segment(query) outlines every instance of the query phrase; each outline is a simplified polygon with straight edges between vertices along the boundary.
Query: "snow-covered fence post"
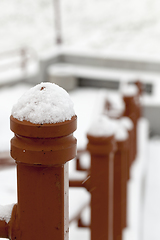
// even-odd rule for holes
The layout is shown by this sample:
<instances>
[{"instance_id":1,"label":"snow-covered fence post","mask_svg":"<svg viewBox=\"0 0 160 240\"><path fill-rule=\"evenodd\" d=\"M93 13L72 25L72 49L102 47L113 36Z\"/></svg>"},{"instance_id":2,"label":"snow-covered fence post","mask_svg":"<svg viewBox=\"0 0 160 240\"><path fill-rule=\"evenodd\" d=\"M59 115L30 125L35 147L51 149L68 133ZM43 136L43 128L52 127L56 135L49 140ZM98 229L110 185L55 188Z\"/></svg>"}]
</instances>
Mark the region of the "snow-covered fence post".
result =
<instances>
[{"instance_id":1,"label":"snow-covered fence post","mask_svg":"<svg viewBox=\"0 0 160 240\"><path fill-rule=\"evenodd\" d=\"M91 240L103 239L108 240L106 239L111 239L113 232L112 233L113 203L113 165L114 153L116 149L116 145L114 137L114 125L111 120L110 120L105 116L100 116L93 124L89 130L87 135L88 141L87 148L91 155L91 167L90 171L91 177L90 182L91 204Z\"/></svg>"},{"instance_id":2,"label":"snow-covered fence post","mask_svg":"<svg viewBox=\"0 0 160 240\"><path fill-rule=\"evenodd\" d=\"M73 109L73 105L66 91L54 84L48 83L41 83L28 91L20 98L18 103L13 107L12 114L10 119L11 129L15 134L11 141L11 156L15 159L17 166L18 203L14 208L14 212L7 226L9 229L8 237L13 240L43 240L45 239L68 240L69 225L68 208L68 190L69 186L67 162L75 157L76 153L76 140L73 136L73 133L76 129L77 120Z\"/></svg>"},{"instance_id":3,"label":"snow-covered fence post","mask_svg":"<svg viewBox=\"0 0 160 240\"><path fill-rule=\"evenodd\" d=\"M62 44L62 40L61 25L61 13L60 4L60 0L53 0L54 14L55 31L55 36L56 34L55 39L56 37L55 42L57 45Z\"/></svg>"},{"instance_id":4,"label":"snow-covered fence post","mask_svg":"<svg viewBox=\"0 0 160 240\"><path fill-rule=\"evenodd\" d=\"M129 146L127 150L127 179L131 178L130 177L130 169L131 165L134 160L134 154L133 150L134 140L134 128L133 123L131 119L127 117L122 117L121 119L120 117L120 121L119 119L121 125L128 131L129 137L128 142L129 140Z\"/></svg>"},{"instance_id":5,"label":"snow-covered fence post","mask_svg":"<svg viewBox=\"0 0 160 240\"><path fill-rule=\"evenodd\" d=\"M134 160L137 154L137 125L139 117L140 117L139 112L139 107L140 107L138 103L139 103L138 97L139 97L138 93L138 89L136 85L127 84L123 86L121 90L123 95L123 99L125 103L125 110L123 116L126 116L130 118L133 122L134 126L134 145L133 143L134 158Z\"/></svg>"},{"instance_id":6,"label":"snow-covered fence post","mask_svg":"<svg viewBox=\"0 0 160 240\"><path fill-rule=\"evenodd\" d=\"M116 142L117 146L117 149L114 156L114 190L113 197L114 195L113 206L113 240L122 239L122 230L126 227L126 223L127 203L127 187L128 173L127 175L128 169L127 171L128 153L129 141L127 129L123 127L119 119L116 121L117 125L117 129L115 135Z\"/></svg>"},{"instance_id":7,"label":"snow-covered fence post","mask_svg":"<svg viewBox=\"0 0 160 240\"><path fill-rule=\"evenodd\" d=\"M138 115L138 119L139 118L143 116L143 111L141 102L141 98L143 94L144 90L144 89L143 85L141 81L138 80L133 83L137 86L138 89L137 100Z\"/></svg>"}]
</instances>

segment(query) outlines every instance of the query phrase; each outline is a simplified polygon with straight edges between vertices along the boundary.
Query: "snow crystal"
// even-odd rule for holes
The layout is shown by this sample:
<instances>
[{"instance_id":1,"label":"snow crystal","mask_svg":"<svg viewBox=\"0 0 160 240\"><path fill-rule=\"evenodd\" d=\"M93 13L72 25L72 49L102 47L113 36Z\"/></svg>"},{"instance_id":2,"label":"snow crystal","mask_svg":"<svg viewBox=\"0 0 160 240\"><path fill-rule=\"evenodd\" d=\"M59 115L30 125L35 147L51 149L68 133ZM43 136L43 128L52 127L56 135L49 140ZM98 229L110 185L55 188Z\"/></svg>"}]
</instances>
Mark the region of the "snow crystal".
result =
<instances>
[{"instance_id":1,"label":"snow crystal","mask_svg":"<svg viewBox=\"0 0 160 240\"><path fill-rule=\"evenodd\" d=\"M66 120L70 120L75 114L73 106L73 103L69 95L64 89L53 83L46 82L44 83L42 82L29 90L23 95L13 107L12 109L12 113L13 117L21 121L25 120L35 124L52 123L63 122Z\"/></svg>"},{"instance_id":2,"label":"snow crystal","mask_svg":"<svg viewBox=\"0 0 160 240\"><path fill-rule=\"evenodd\" d=\"M108 117L103 115L99 115L93 122L91 125L91 126L88 131L88 134L94 136L98 137L105 136L107 137L113 135L115 132L115 126L116 128L114 121L109 118Z\"/></svg>"},{"instance_id":3,"label":"snow crystal","mask_svg":"<svg viewBox=\"0 0 160 240\"><path fill-rule=\"evenodd\" d=\"M128 130L132 130L133 128L133 123L131 119L127 117L122 117L120 120L120 122L122 125L123 126Z\"/></svg>"},{"instance_id":4,"label":"snow crystal","mask_svg":"<svg viewBox=\"0 0 160 240\"><path fill-rule=\"evenodd\" d=\"M4 206L0 205L0 220L2 220L6 221L7 224L10 220L12 211L14 204L9 204L11 205L6 205Z\"/></svg>"},{"instance_id":5,"label":"snow crystal","mask_svg":"<svg viewBox=\"0 0 160 240\"><path fill-rule=\"evenodd\" d=\"M122 94L122 95L127 96L136 96L134 95L138 94L138 87L137 86L132 84L133 85L129 84L122 84L120 88L120 90Z\"/></svg>"}]
</instances>

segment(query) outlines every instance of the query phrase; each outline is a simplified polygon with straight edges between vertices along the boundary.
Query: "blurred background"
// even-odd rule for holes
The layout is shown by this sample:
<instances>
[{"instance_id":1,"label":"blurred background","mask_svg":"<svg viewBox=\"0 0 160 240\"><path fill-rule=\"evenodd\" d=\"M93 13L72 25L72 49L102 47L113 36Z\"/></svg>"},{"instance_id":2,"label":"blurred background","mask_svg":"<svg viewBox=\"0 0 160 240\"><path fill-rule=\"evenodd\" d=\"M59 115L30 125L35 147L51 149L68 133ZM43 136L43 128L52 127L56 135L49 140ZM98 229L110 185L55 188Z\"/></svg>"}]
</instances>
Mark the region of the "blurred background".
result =
<instances>
[{"instance_id":1,"label":"blurred background","mask_svg":"<svg viewBox=\"0 0 160 240\"><path fill-rule=\"evenodd\" d=\"M63 43L66 47L84 48L101 51L104 53L112 52L124 54L146 54L159 56L160 22L159 12L160 4L158 0L125 0L121 1L117 0L98 0L100 1L92 0L37 0L33 1L29 0L16 0L12 1L8 0L1 0L0 5L0 52L21 47L31 47L39 54L45 51L55 48L58 31L60 31L61 38ZM59 8L59 12L54 10Z\"/></svg>"}]
</instances>

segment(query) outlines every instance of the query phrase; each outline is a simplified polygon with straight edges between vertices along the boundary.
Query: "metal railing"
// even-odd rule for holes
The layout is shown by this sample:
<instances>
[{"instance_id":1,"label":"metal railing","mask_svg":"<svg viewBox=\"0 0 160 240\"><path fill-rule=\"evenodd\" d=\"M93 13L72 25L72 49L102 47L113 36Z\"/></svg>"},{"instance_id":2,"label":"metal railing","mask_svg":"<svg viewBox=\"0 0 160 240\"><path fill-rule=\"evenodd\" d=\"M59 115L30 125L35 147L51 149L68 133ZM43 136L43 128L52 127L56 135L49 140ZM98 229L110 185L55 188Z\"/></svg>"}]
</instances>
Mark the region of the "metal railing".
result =
<instances>
[{"instance_id":1,"label":"metal railing","mask_svg":"<svg viewBox=\"0 0 160 240\"><path fill-rule=\"evenodd\" d=\"M49 127L44 125L40 126L19 122L11 116L11 130L15 133L15 137L11 140L11 156L15 159L18 173L18 190L19 202L13 207L11 218L8 223L5 219L0 218L0 237L12 239L52 239L54 234L56 240L68 240L68 226L69 222L65 215L68 211L67 198L67 185L68 179L66 173L65 165L67 161L75 157L75 152L76 142L72 135L76 128L76 117L66 123L51 125ZM122 239L122 231L126 226L126 208L127 204L126 193L127 189L126 185L129 178L129 169L137 154L137 134L136 136L138 118L140 118L141 106L137 100L140 96L140 91L134 95L124 95L123 97L125 104L125 111L116 118L120 119L124 116L128 117L133 123L133 129L128 130L128 138L124 140L119 140L113 133L111 136L97 137L87 134L88 144L85 150L89 151L91 158L91 167L87 169L88 177L82 181L70 181L70 187L84 187L91 193L91 223L87 226L83 225L79 213L77 218L80 227L91 227L91 240L104 239ZM78 170L86 170L80 167L80 156L84 151L80 151L78 157ZM109 113L108 109L103 109L103 115ZM110 108L111 104L104 104L104 107ZM0 162L3 166L3 157ZM23 238L19 237L23 234Z\"/></svg>"}]
</instances>

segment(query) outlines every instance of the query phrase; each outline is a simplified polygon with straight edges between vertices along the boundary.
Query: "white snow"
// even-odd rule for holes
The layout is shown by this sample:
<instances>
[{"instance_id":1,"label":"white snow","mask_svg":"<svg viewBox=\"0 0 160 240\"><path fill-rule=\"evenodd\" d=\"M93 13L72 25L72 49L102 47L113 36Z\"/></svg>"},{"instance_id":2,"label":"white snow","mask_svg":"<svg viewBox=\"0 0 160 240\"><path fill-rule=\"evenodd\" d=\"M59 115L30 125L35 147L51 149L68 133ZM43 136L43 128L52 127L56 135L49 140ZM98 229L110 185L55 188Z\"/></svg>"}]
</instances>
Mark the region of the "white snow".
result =
<instances>
[{"instance_id":1,"label":"white snow","mask_svg":"<svg viewBox=\"0 0 160 240\"><path fill-rule=\"evenodd\" d=\"M95 119L92 123L88 131L88 134L94 136L99 137L103 136L107 137L113 135L115 132L115 127L116 127L113 121L106 116L104 115L100 115L97 117L95 117Z\"/></svg>"},{"instance_id":2,"label":"white snow","mask_svg":"<svg viewBox=\"0 0 160 240\"><path fill-rule=\"evenodd\" d=\"M69 218L71 222L77 215L77 213L80 213L82 208L83 208L87 205L89 205L91 198L90 193L83 187L75 188L77 187L73 187L69 188Z\"/></svg>"},{"instance_id":3,"label":"white snow","mask_svg":"<svg viewBox=\"0 0 160 240\"><path fill-rule=\"evenodd\" d=\"M7 224L10 220L12 211L14 204L9 204L11 205L6 205L4 206L0 205L0 220L2 220L6 221Z\"/></svg>"},{"instance_id":4,"label":"white snow","mask_svg":"<svg viewBox=\"0 0 160 240\"><path fill-rule=\"evenodd\" d=\"M49 66L47 70L49 75L53 75L51 74L55 75L60 76L65 76L70 75L68 76L72 75L72 74L74 70L74 66L73 66L69 64L59 63L61 64L56 64Z\"/></svg>"},{"instance_id":5,"label":"white snow","mask_svg":"<svg viewBox=\"0 0 160 240\"><path fill-rule=\"evenodd\" d=\"M85 171L76 171L76 163L75 159L74 159L70 161L69 164L70 179L73 180L82 180L82 181L87 178L87 172Z\"/></svg>"},{"instance_id":6,"label":"white snow","mask_svg":"<svg viewBox=\"0 0 160 240\"><path fill-rule=\"evenodd\" d=\"M132 174L136 175L132 181L132 188L129 195L133 189L130 199L131 197L132 202L129 207L130 211L129 227L127 236L123 239L132 240L143 239L134 237L138 224L141 228L141 223L143 223L143 233L145 233L143 240L151 240L149 239L159 240L159 225L160 217L158 209L159 191L156 190L159 188L159 156L159 140L157 140L157 144L149 142L151 147L146 147L143 134L147 130L141 132L141 138L138 145L141 150L143 144L143 152L146 156L143 160L143 164L148 166L147 178L144 182L140 181L140 177L138 177L138 181L135 181L137 175L141 175L144 166L138 166L140 165L136 160L136 167L132 168ZM86 138L88 127L93 117L93 113L96 106L97 96L99 89L85 89L81 88L74 91L70 94L75 106L75 110L78 117L78 128L75 134L78 140L78 148L84 147L87 141ZM0 109L2 113L0 120L0 133L1 131L0 140L1 138L0 146L4 138L5 138L4 146L5 150L9 150L9 142L11 137L9 132L9 125L8 121L10 114L11 105L17 101L17 97L21 95L24 91L28 90L28 86L16 86L11 88L0 89L0 98L1 102ZM17 194L16 171L15 167L10 169L0 170L0 205L15 203L17 202ZM86 240L90 239L90 229L77 228L76 222L73 222L70 226L70 240L75 240L84 239ZM87 192L83 189L76 189L72 188L70 192L70 201L72 207L76 210L77 202L79 205L82 203L81 198L87 199ZM144 219L139 218L139 216L142 205L138 203L139 199L144 192L144 188L147 190L145 195L146 199L146 204L144 209L145 213ZM137 205L140 206L137 214ZM149 157L149 166L147 160L148 155ZM141 167L141 172L137 169ZM74 170L71 166L70 171ZM142 124L139 129L142 130ZM76 201L73 200L76 195ZM70 208L70 214L73 213ZM150 156L149 156L148 151L150 152ZM2 147L0 151L3 151ZM79 190L79 196L77 193ZM132 234L133 238L130 238Z\"/></svg>"},{"instance_id":7,"label":"white snow","mask_svg":"<svg viewBox=\"0 0 160 240\"><path fill-rule=\"evenodd\" d=\"M107 99L111 106L111 107L108 111L108 116L112 117L110 118L115 118L121 116L123 113L125 109L125 104L124 102L121 94L117 94L117 92L110 91L110 92L108 91Z\"/></svg>"},{"instance_id":8,"label":"white snow","mask_svg":"<svg viewBox=\"0 0 160 240\"><path fill-rule=\"evenodd\" d=\"M89 152L85 152L81 154L80 155L80 163L83 168L88 169L90 168L91 162L90 153Z\"/></svg>"},{"instance_id":9,"label":"white snow","mask_svg":"<svg viewBox=\"0 0 160 240\"><path fill-rule=\"evenodd\" d=\"M122 83L120 87L120 92L121 90L122 95L127 96L135 96L138 92L138 87L136 85L130 84Z\"/></svg>"},{"instance_id":10,"label":"white snow","mask_svg":"<svg viewBox=\"0 0 160 240\"><path fill-rule=\"evenodd\" d=\"M127 117L122 117L119 121L121 122L119 123L123 125L122 126L126 127L127 130L132 130L133 128L133 123L131 119Z\"/></svg>"},{"instance_id":11,"label":"white snow","mask_svg":"<svg viewBox=\"0 0 160 240\"><path fill-rule=\"evenodd\" d=\"M70 120L75 114L73 106L73 103L69 95L64 89L53 83L40 83L26 92L18 101L17 104L14 105L12 109L12 113L13 117L21 121L25 120L35 124L54 123L60 122L64 122L66 120Z\"/></svg>"},{"instance_id":12,"label":"white snow","mask_svg":"<svg viewBox=\"0 0 160 240\"><path fill-rule=\"evenodd\" d=\"M131 1L125 0L121 1L117 0L110 1L102 0L99 1L95 0L61 0L62 34L64 41L64 45L67 47L75 47L78 49L84 49L88 48L94 50L105 52L118 52L122 54L133 54L137 55L141 54L153 56L154 55L160 56L160 45L159 40L160 30L160 21L159 12L160 4L158 0L137 0ZM7 0L0 0L0 23L1 27L0 32L0 45L2 49L16 48L20 46L30 46L38 52L41 52L47 49L55 48L55 44L54 42L56 31L55 32L54 21L55 15L53 9L53 1L47 0L32 1L18 0L13 1Z\"/></svg>"},{"instance_id":13,"label":"white snow","mask_svg":"<svg viewBox=\"0 0 160 240\"><path fill-rule=\"evenodd\" d=\"M123 112L125 108L125 104L121 95L122 94L117 94L116 90L115 92L111 91L108 91L107 98L113 109L119 111L119 112Z\"/></svg>"},{"instance_id":14,"label":"white snow","mask_svg":"<svg viewBox=\"0 0 160 240\"><path fill-rule=\"evenodd\" d=\"M122 55L131 54L132 56L147 55L151 58L155 56L160 56L160 16L159 12L160 6L160 1L154 0L136 0L132 1L124 0L121 1L117 0L108 1L104 0L61 0L62 12L62 25L65 47L73 47L80 50L97 50L102 53L114 53ZM55 51L56 49L54 41L55 31L53 24L53 20L52 1L48 0L31 1L17 0L13 1L5 0L1 0L0 5L0 45L2 50L25 46L31 46L38 52L49 50ZM150 151L150 156L148 169L147 182L142 182L147 190L146 196L143 237L136 237L135 228L131 230L125 239L134 240L140 239L147 240L153 239L159 240L160 236L160 231L159 224L160 220L159 201L160 201L159 186L160 181L159 174L160 163L159 158L160 141L157 143L150 141L150 148L144 149ZM94 104L95 97L94 96L95 92L86 90L81 96L81 91L76 90L72 95L77 105L79 120L76 134L78 137L78 146L85 146L85 134L90 118L90 112ZM0 109L2 114L0 120L0 134L1 132L0 150L9 149L9 139L11 138L9 132L9 123L8 104L15 100L11 95L16 95L17 91L13 94L11 89L10 92L6 94L2 98L3 90L0 95L1 102ZM1 182L0 180L1 191L0 198L1 204L12 200L12 196L16 197L16 189L12 186L14 181L10 170L0 172ZM76 224L74 221L70 227L70 240L74 239L79 240L83 239L87 240L90 239L89 229L77 228ZM134 204L130 207L137 225L140 225L141 219L136 218L137 189L140 185L138 180L134 185L134 190L131 197ZM159 104L159 95L158 88L154 87L152 96L146 96L145 101L149 104ZM4 185L3 177L8 181L8 186ZM159 82L159 76L155 81ZM2 178L3 172L7 172ZM148 77L153 80L147 72ZM146 159L144 164L148 165Z\"/></svg>"},{"instance_id":15,"label":"white snow","mask_svg":"<svg viewBox=\"0 0 160 240\"><path fill-rule=\"evenodd\" d=\"M125 141L128 137L128 133L126 128L125 130L125 128L120 126L120 123L119 126L115 134L115 139L118 141Z\"/></svg>"},{"instance_id":16,"label":"white snow","mask_svg":"<svg viewBox=\"0 0 160 240\"><path fill-rule=\"evenodd\" d=\"M128 133L127 128L124 127L121 123L120 119L111 119L113 126L114 124L115 132L114 134L116 141L125 141L128 137Z\"/></svg>"}]
</instances>

